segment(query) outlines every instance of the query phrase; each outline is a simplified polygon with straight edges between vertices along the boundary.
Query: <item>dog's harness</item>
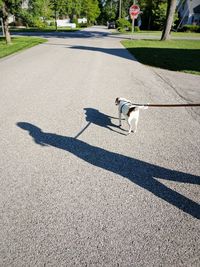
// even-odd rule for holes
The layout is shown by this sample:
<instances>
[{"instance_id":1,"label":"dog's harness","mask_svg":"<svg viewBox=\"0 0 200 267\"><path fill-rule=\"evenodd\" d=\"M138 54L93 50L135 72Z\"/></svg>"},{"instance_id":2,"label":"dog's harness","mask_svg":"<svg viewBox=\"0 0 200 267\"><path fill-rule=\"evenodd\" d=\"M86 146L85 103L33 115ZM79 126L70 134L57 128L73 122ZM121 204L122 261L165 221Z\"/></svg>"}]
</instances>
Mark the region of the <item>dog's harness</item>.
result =
<instances>
[{"instance_id":1,"label":"dog's harness","mask_svg":"<svg viewBox=\"0 0 200 267\"><path fill-rule=\"evenodd\" d=\"M128 104L132 106L132 103L129 101L125 101L125 103L123 103L120 109L120 113L122 113L122 110L125 105Z\"/></svg>"}]
</instances>

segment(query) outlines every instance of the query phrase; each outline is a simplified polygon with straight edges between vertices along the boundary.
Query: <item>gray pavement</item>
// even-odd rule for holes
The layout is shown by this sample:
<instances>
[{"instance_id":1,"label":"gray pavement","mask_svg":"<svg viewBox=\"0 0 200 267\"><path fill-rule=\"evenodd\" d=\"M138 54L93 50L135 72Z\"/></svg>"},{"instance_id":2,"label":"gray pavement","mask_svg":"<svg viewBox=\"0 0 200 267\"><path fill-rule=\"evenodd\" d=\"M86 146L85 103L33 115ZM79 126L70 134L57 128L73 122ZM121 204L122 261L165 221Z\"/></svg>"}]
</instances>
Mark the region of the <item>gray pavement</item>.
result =
<instances>
[{"instance_id":1,"label":"gray pavement","mask_svg":"<svg viewBox=\"0 0 200 267\"><path fill-rule=\"evenodd\" d=\"M94 27L77 33L48 35L48 42L4 59L0 61L0 192L1 196L0 203L0 266L199 266L200 262L199 240L200 228L199 222L200 214L199 184L200 180L200 124L198 111L184 108L162 109L150 109L141 111L137 134L126 135L127 126L123 120L123 129L118 128L117 111L114 101L117 96L122 96L138 103L185 103L199 100L199 76L170 72L145 66L136 61L122 46L119 39L109 35L106 28Z\"/></svg>"}]
</instances>

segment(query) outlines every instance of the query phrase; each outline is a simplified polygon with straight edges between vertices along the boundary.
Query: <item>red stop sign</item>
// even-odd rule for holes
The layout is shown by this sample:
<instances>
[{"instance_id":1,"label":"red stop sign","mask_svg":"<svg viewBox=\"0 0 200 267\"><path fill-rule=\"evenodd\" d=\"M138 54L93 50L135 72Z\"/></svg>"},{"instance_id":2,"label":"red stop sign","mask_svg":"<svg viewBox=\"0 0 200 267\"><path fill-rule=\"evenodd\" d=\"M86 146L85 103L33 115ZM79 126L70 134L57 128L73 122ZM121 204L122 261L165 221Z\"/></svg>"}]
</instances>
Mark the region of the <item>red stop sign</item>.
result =
<instances>
[{"instance_id":1,"label":"red stop sign","mask_svg":"<svg viewBox=\"0 0 200 267\"><path fill-rule=\"evenodd\" d=\"M129 14L133 16L135 16L139 14L140 12L140 7L137 5L132 5L129 10Z\"/></svg>"}]
</instances>

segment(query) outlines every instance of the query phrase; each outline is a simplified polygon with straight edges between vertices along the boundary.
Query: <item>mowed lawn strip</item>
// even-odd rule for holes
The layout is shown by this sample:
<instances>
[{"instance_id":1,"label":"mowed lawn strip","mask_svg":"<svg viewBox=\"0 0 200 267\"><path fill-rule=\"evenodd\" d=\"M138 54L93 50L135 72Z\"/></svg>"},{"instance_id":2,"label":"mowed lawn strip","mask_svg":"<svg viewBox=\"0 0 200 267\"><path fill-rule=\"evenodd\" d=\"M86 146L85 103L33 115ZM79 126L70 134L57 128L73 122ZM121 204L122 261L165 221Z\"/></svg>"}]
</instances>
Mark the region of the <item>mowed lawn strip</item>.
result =
<instances>
[{"instance_id":1,"label":"mowed lawn strip","mask_svg":"<svg viewBox=\"0 0 200 267\"><path fill-rule=\"evenodd\" d=\"M179 38L179 37L184 39L191 38L200 39L200 33L190 32L171 32L171 38ZM130 35L134 35L138 36L142 35L143 37L143 35L148 36L157 36L161 38L162 34L162 31L149 31L141 30L139 31L135 31L132 33L131 31L127 32L123 32L123 34ZM119 31L117 34L121 34Z\"/></svg>"},{"instance_id":2,"label":"mowed lawn strip","mask_svg":"<svg viewBox=\"0 0 200 267\"><path fill-rule=\"evenodd\" d=\"M171 40L167 41L153 40L124 40L126 41L121 41L124 46L128 49L130 53L134 55L137 60L144 64L165 69L168 69L174 71L178 71L200 75L200 41L192 40Z\"/></svg>"},{"instance_id":3,"label":"mowed lawn strip","mask_svg":"<svg viewBox=\"0 0 200 267\"><path fill-rule=\"evenodd\" d=\"M55 27L41 28L37 28L31 27L29 28L11 28L10 31L11 33L20 32L48 32L52 33L59 32L73 32L78 31L81 29L79 28L70 28L58 27L56 31Z\"/></svg>"},{"instance_id":4,"label":"mowed lawn strip","mask_svg":"<svg viewBox=\"0 0 200 267\"><path fill-rule=\"evenodd\" d=\"M2 58L9 55L19 51L25 49L29 48L42 43L46 42L47 40L42 38L32 37L13 37L12 39L12 43L8 45L7 45L4 38L0 37L0 58Z\"/></svg>"}]
</instances>

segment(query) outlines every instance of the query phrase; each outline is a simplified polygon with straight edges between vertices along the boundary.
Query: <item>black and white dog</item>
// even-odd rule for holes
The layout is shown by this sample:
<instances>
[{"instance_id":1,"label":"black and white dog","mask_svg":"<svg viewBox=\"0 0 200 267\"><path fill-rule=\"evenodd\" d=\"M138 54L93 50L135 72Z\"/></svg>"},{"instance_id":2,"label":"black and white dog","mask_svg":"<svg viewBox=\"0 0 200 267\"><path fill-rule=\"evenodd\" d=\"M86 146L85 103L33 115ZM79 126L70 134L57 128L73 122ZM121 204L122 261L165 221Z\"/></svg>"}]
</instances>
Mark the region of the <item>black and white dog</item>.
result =
<instances>
[{"instance_id":1,"label":"black and white dog","mask_svg":"<svg viewBox=\"0 0 200 267\"><path fill-rule=\"evenodd\" d=\"M119 119L119 126L121 126L121 114L123 114L129 126L129 130L128 132L130 135L132 128L132 121L134 121L135 125L133 132L135 132L137 131L137 127L139 118L139 110L142 109L146 109L149 107L147 106L139 105L135 105L131 103L131 101L124 98L118 97L117 97L115 101L115 104L118 105Z\"/></svg>"}]
</instances>

